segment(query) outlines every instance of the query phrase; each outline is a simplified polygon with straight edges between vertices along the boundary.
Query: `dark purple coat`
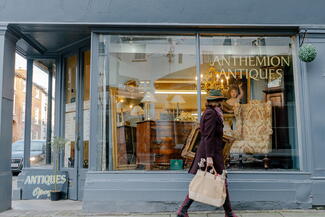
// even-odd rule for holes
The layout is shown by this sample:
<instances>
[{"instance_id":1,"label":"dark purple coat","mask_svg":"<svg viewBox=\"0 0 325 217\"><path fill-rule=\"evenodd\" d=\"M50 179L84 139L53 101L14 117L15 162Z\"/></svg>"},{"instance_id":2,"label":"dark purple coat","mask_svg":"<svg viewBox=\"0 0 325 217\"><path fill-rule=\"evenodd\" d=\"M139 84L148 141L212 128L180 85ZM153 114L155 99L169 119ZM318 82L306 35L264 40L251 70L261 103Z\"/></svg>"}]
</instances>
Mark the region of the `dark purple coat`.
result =
<instances>
[{"instance_id":1,"label":"dark purple coat","mask_svg":"<svg viewBox=\"0 0 325 217\"><path fill-rule=\"evenodd\" d=\"M195 174L199 168L198 164L202 158L205 159L208 157L213 157L214 166L217 172L221 174L224 167L223 153L224 143L222 139L223 137L223 122L222 118L218 112L214 108L208 107L201 117L200 126L201 140L194 159L188 173Z\"/></svg>"}]
</instances>

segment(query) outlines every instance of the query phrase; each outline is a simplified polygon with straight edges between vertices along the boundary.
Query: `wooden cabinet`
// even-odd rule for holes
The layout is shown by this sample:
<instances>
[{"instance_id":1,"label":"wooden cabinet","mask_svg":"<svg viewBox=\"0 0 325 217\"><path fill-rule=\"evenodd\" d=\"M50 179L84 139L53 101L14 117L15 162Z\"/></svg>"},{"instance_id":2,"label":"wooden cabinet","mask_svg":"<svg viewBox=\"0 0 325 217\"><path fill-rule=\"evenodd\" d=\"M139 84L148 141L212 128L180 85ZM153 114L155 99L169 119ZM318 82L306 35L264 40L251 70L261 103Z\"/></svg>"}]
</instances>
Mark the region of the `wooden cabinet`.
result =
<instances>
[{"instance_id":1,"label":"wooden cabinet","mask_svg":"<svg viewBox=\"0 0 325 217\"><path fill-rule=\"evenodd\" d=\"M285 104L284 93L284 89L282 88L270 88L266 90L264 90L264 91L266 95L266 100L267 100L271 101L272 105L272 129L273 133L272 140L272 148L275 150L281 150L289 148L288 135L288 120L287 109Z\"/></svg>"},{"instance_id":2,"label":"wooden cabinet","mask_svg":"<svg viewBox=\"0 0 325 217\"><path fill-rule=\"evenodd\" d=\"M137 123L137 151L136 149L137 157L137 167L140 169L169 169L171 159L181 159L181 150L186 141L186 140L192 129L194 122L170 121L144 121Z\"/></svg>"},{"instance_id":3,"label":"wooden cabinet","mask_svg":"<svg viewBox=\"0 0 325 217\"><path fill-rule=\"evenodd\" d=\"M133 165L133 168L136 162L136 128L131 126L119 126L121 127L117 127L117 169L128 169L132 168Z\"/></svg>"}]
</instances>

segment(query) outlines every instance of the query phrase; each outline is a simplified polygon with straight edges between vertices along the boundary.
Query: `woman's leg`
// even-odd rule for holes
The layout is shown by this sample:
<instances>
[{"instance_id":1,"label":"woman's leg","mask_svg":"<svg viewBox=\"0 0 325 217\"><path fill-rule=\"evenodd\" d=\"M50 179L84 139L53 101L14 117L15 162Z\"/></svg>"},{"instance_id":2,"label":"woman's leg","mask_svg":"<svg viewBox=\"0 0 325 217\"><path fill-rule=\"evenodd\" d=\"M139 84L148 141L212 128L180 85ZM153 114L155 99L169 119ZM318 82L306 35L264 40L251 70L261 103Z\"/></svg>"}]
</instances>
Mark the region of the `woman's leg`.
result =
<instances>
[{"instance_id":1,"label":"woman's leg","mask_svg":"<svg viewBox=\"0 0 325 217\"><path fill-rule=\"evenodd\" d=\"M188 217L188 216L187 212L193 202L193 200L189 198L189 194L187 194L183 203L182 204L179 208L177 212L177 217Z\"/></svg>"},{"instance_id":2,"label":"woman's leg","mask_svg":"<svg viewBox=\"0 0 325 217\"><path fill-rule=\"evenodd\" d=\"M228 184L227 179L225 183L226 185L226 199L224 204L223 207L225 211L225 217L236 217L238 216L234 214L232 210L229 194L228 188Z\"/></svg>"}]
</instances>

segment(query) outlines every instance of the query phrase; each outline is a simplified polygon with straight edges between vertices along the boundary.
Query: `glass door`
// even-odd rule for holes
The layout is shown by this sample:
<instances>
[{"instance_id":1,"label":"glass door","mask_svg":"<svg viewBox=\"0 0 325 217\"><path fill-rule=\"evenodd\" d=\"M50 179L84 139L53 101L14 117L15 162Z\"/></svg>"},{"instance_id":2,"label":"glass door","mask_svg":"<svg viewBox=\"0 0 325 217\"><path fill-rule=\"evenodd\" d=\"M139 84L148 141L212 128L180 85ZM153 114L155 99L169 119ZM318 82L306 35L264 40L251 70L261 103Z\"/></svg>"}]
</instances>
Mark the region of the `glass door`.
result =
<instances>
[{"instance_id":1,"label":"glass door","mask_svg":"<svg viewBox=\"0 0 325 217\"><path fill-rule=\"evenodd\" d=\"M89 113L90 105L89 101L90 97L90 93L89 89L90 85L90 50L82 50L79 55L72 55L64 58L64 121L64 136L68 141L64 148L63 159L63 169L69 172L69 199L76 200L81 200L83 195L83 187L85 180L85 175L87 171L89 159L89 122L90 118Z\"/></svg>"},{"instance_id":2,"label":"glass door","mask_svg":"<svg viewBox=\"0 0 325 217\"><path fill-rule=\"evenodd\" d=\"M77 189L77 173L76 158L78 156L76 153L76 145L78 136L77 127L77 103L76 105L77 97L77 83L78 59L77 55L72 55L64 58L64 110L64 138L69 141L65 144L63 155L63 170L67 170L69 174L69 190L68 199L78 200Z\"/></svg>"},{"instance_id":3,"label":"glass door","mask_svg":"<svg viewBox=\"0 0 325 217\"><path fill-rule=\"evenodd\" d=\"M80 57L81 64L80 87L81 91L80 102L80 117L79 121L80 143L79 159L80 159L78 167L78 200L82 200L83 196L83 192L86 175L88 169L89 159L89 152L90 118L90 50L86 50L81 52L81 59Z\"/></svg>"}]
</instances>

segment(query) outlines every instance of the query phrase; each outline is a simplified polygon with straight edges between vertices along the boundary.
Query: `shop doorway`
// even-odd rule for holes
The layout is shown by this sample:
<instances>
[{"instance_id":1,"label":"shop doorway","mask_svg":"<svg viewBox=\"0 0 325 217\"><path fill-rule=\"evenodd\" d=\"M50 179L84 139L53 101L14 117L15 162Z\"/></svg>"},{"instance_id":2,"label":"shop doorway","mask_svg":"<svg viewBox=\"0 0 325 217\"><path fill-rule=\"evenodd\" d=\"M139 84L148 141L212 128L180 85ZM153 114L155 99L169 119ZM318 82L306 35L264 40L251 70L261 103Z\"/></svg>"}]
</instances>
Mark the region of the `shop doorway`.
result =
<instances>
[{"instance_id":1,"label":"shop doorway","mask_svg":"<svg viewBox=\"0 0 325 217\"><path fill-rule=\"evenodd\" d=\"M62 170L68 171L69 175L69 183L68 198L74 200L82 200L83 196L83 189L86 173L88 169L89 155L89 123L90 119L89 115L90 105L90 53L89 49L82 49L75 53L68 55L63 58L63 100L63 118L62 116L63 132L64 138L68 140L65 146L62 154L63 158L61 160Z\"/></svg>"}]
</instances>

